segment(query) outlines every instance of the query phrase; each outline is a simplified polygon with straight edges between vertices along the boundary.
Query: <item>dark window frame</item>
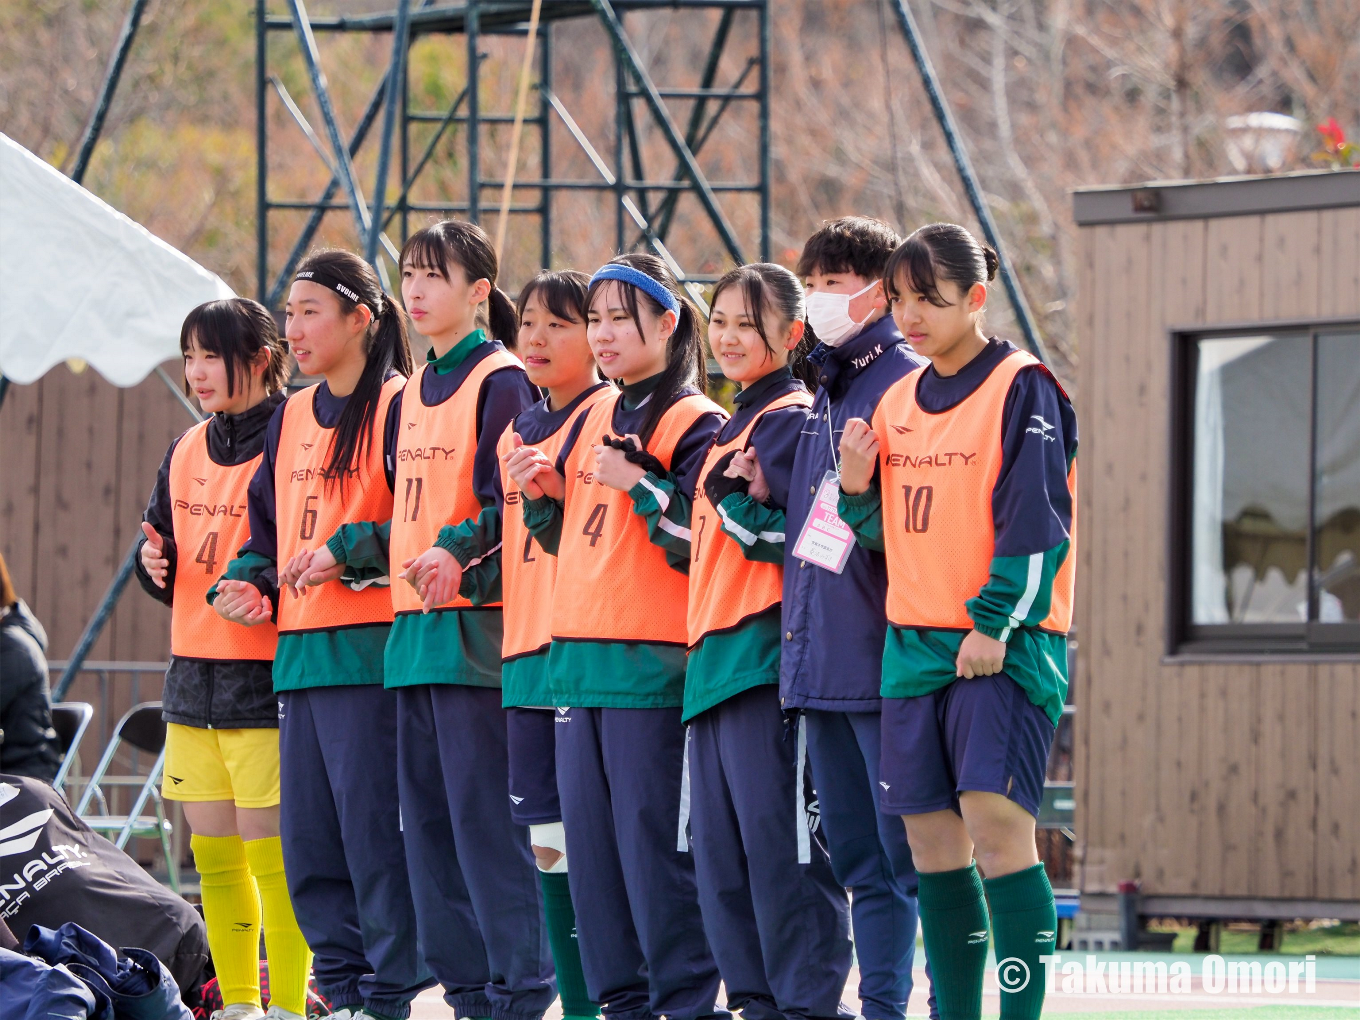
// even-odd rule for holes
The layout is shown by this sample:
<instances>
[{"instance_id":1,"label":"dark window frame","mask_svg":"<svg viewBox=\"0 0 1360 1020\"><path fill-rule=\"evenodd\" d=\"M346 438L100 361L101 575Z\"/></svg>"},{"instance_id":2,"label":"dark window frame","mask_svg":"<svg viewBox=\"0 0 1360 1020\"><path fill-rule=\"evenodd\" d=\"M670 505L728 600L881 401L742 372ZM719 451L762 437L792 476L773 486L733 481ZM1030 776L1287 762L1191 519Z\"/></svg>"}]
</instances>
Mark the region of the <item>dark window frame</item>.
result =
<instances>
[{"instance_id":1,"label":"dark window frame","mask_svg":"<svg viewBox=\"0 0 1360 1020\"><path fill-rule=\"evenodd\" d=\"M1166 654L1170 657L1239 658L1303 657L1360 661L1360 623L1234 624L1195 625L1190 619L1192 571L1191 534L1193 525L1194 417L1198 340L1269 334L1307 334L1310 342L1311 381L1309 440L1309 504L1307 535L1307 563L1312 574L1316 539L1317 373L1318 334L1360 329L1360 318L1349 317L1252 321L1225 324L1174 326L1167 330L1170 359L1170 432L1167 538ZM1315 578L1309 576L1309 618L1316 616L1317 590Z\"/></svg>"}]
</instances>

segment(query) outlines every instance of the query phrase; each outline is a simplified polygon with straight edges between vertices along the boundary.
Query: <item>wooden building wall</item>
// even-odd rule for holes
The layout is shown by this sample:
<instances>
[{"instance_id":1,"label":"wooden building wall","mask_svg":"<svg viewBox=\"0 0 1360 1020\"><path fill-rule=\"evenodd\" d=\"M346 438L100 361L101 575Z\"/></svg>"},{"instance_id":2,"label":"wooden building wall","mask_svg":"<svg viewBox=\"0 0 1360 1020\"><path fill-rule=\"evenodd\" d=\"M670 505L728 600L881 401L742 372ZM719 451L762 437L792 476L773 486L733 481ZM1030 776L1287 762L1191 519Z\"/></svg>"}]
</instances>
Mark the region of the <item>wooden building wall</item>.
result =
<instances>
[{"instance_id":1,"label":"wooden building wall","mask_svg":"<svg viewBox=\"0 0 1360 1020\"><path fill-rule=\"evenodd\" d=\"M1083 226L1080 233L1080 505L1078 725L1076 760L1078 849L1082 892L1112 892L1121 879L1139 879L1146 895L1360 900L1360 661L1167 661L1165 648L1168 522L1170 326L1360 315L1360 206L1330 210Z\"/></svg>"},{"instance_id":2,"label":"wooden building wall","mask_svg":"<svg viewBox=\"0 0 1360 1020\"><path fill-rule=\"evenodd\" d=\"M11 384L0 410L0 546L19 595L28 603L49 634L48 659L67 659L104 593L135 534L168 443L193 423L185 410L156 375L129 389L115 388L91 368L78 375L59 365L31 386ZM145 595L133 579L90 656L90 660L165 661L169 651L169 610ZM77 680L69 698L97 702L97 684L91 677ZM160 676L143 675L137 695L144 700L159 698ZM115 719L130 699L126 678L114 678L118 704L110 706ZM178 363L166 363L173 376L179 372Z\"/></svg>"}]
</instances>

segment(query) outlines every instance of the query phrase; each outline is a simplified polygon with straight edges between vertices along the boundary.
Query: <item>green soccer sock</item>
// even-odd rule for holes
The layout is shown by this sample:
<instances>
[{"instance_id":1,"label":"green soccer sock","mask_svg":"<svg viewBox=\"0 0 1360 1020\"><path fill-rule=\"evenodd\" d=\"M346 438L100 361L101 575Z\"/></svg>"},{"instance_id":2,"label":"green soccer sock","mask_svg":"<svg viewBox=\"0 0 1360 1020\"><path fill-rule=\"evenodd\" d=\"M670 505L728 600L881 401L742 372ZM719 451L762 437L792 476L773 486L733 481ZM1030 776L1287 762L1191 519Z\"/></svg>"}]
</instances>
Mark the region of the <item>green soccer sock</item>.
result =
<instances>
[{"instance_id":1,"label":"green soccer sock","mask_svg":"<svg viewBox=\"0 0 1360 1020\"><path fill-rule=\"evenodd\" d=\"M932 969L932 981L941 1020L979 1020L981 1014L982 988L988 948L988 917L982 882L974 863L965 868L945 872L919 873L918 903L927 959Z\"/></svg>"},{"instance_id":2,"label":"green soccer sock","mask_svg":"<svg viewBox=\"0 0 1360 1020\"><path fill-rule=\"evenodd\" d=\"M551 950L554 961L561 1004L564 1018L598 1017L599 1006L591 1001L585 981L575 926L575 916L566 873L547 873L540 871L539 876L543 897L545 918Z\"/></svg>"},{"instance_id":3,"label":"green soccer sock","mask_svg":"<svg viewBox=\"0 0 1360 1020\"><path fill-rule=\"evenodd\" d=\"M1001 990L1001 1020L1039 1020L1044 999L1044 969L1039 957L1054 953L1057 927L1054 896L1043 864L1039 863L1022 871L984 880L984 885L992 917L996 956L999 962L998 979Z\"/></svg>"}]
</instances>

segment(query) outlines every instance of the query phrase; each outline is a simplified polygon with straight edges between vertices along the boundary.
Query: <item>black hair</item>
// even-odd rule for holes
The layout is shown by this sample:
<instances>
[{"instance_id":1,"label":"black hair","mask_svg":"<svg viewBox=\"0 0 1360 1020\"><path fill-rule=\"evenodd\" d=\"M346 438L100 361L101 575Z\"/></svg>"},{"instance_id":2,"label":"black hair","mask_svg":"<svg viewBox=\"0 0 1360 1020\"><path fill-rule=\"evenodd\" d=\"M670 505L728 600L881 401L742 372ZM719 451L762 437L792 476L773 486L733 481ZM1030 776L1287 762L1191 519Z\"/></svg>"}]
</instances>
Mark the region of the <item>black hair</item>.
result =
<instances>
[{"instance_id":1,"label":"black hair","mask_svg":"<svg viewBox=\"0 0 1360 1020\"><path fill-rule=\"evenodd\" d=\"M340 481L342 497L347 476L358 473L358 464L372 445L375 414L384 382L393 371L408 377L413 370L404 317L393 300L384 296L374 269L356 254L343 249L331 248L312 251L298 267L298 274L311 270L338 280L359 297L358 302L331 289L344 315L350 315L361 303L373 313L364 341L366 364L358 382L346 403L333 434L324 471L327 488L336 480Z\"/></svg>"},{"instance_id":2,"label":"black hair","mask_svg":"<svg viewBox=\"0 0 1360 1020\"><path fill-rule=\"evenodd\" d=\"M613 258L609 263L627 266L646 274L671 292L680 304L676 327L668 339L666 366L648 404L648 410L638 434L644 445L648 443L662 416L687 387L695 386L703 376L705 364L699 312L664 261L650 253L630 253ZM587 309L602 288L617 282L627 311L641 334L642 330L639 315L639 301L643 301L656 317L668 310L644 290L618 281L604 280L591 284L587 294Z\"/></svg>"},{"instance_id":3,"label":"black hair","mask_svg":"<svg viewBox=\"0 0 1360 1020\"><path fill-rule=\"evenodd\" d=\"M825 222L806 242L796 268L797 276L805 278L815 272L826 274L852 273L866 280L876 280L881 277L890 256L902 240L893 227L884 221L869 217L849 216Z\"/></svg>"},{"instance_id":4,"label":"black hair","mask_svg":"<svg viewBox=\"0 0 1360 1020\"><path fill-rule=\"evenodd\" d=\"M469 283L486 278L491 285L488 297L487 326L490 337L513 350L517 341L518 321L513 303L497 285L499 263L492 241L482 228L469 222L449 219L441 221L416 232L407 240L400 254L401 267L434 268L447 280L451 262L461 268Z\"/></svg>"},{"instance_id":5,"label":"black hair","mask_svg":"<svg viewBox=\"0 0 1360 1020\"><path fill-rule=\"evenodd\" d=\"M537 293L540 305L557 318L575 323L586 322L590 278L587 274L574 270L555 271L543 270L524 285L519 294L516 306L517 317L522 320L529 299Z\"/></svg>"},{"instance_id":6,"label":"black hair","mask_svg":"<svg viewBox=\"0 0 1360 1020\"><path fill-rule=\"evenodd\" d=\"M221 358L226 370L229 397L233 395L238 381L248 390L252 365L262 349L269 353L269 361L262 378L266 395L283 388L290 374L287 365L288 352L279 335L277 323L271 313L257 301L235 297L203 303L191 310L182 324L180 338L181 354L187 356L192 345ZM190 388L186 379L184 392L189 393Z\"/></svg>"},{"instance_id":7,"label":"black hair","mask_svg":"<svg viewBox=\"0 0 1360 1020\"><path fill-rule=\"evenodd\" d=\"M954 283L965 294L974 284L989 282L995 277L999 264L997 253L988 245L979 241L964 227L950 223L935 223L920 228L911 234L892 254L884 270L884 288L891 301L900 297L896 281L900 278L912 292L920 294L938 308L951 305L940 293L937 282L941 279Z\"/></svg>"}]
</instances>

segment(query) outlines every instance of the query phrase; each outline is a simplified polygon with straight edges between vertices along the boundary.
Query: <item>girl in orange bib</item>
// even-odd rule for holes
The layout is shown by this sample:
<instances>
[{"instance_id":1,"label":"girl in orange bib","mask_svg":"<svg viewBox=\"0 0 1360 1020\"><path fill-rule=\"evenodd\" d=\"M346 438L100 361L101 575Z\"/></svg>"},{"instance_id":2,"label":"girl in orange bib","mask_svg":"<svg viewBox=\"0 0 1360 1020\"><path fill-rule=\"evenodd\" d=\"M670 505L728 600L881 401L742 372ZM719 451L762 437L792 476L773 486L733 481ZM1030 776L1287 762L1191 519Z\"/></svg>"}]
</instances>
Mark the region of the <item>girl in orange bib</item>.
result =
<instances>
[{"instance_id":1,"label":"girl in orange bib","mask_svg":"<svg viewBox=\"0 0 1360 1020\"><path fill-rule=\"evenodd\" d=\"M664 263L649 254L621 255L594 275L588 297L588 339L603 375L624 385L580 415L555 458L527 445L507 459L507 471L523 494L523 521L543 551L558 555L548 667L557 711L558 782L580 946L588 990L607 1016L667 1015L690 1020L713 1012L719 977L704 936L684 822L680 824L684 730L680 723L687 638L687 550L662 550L648 536L661 530L688 541L688 500L676 480L695 468L725 418L700 391L702 344L696 311Z\"/></svg>"},{"instance_id":2,"label":"girl in orange bib","mask_svg":"<svg viewBox=\"0 0 1360 1020\"><path fill-rule=\"evenodd\" d=\"M295 913L315 957L315 974L321 991L340 1014L401 1017L429 978L418 957L415 915L399 833L396 756L396 696L383 688L383 654L393 609L385 577L342 575L341 566L328 571L335 582L310 589L299 587L299 555L346 520L391 517L395 443L402 387L411 367L403 319L369 265L348 251L316 250L303 260L288 296L286 337L303 373L325 379L294 394L276 410L269 426L261 463L247 491L250 536L209 596L220 616L254 627L276 617L279 636L273 674L278 701L281 765L281 833Z\"/></svg>"},{"instance_id":3,"label":"girl in orange bib","mask_svg":"<svg viewBox=\"0 0 1360 1020\"><path fill-rule=\"evenodd\" d=\"M172 608L170 661L162 701L167 728L164 796L182 802L200 881L209 943L225 1006L219 1015L230 1020L264 1016L258 970L261 921L270 961L269 1017L305 1016L310 955L294 916L285 881L279 823L279 749L277 712L270 673L278 634L270 621L247 630L220 619L204 599L225 563L248 538L247 487L261 462L268 421L283 400L287 355L269 311L254 301L236 298L199 305L186 318L180 334L186 385L210 417L184 433L168 450L146 511L137 574L143 589Z\"/></svg>"},{"instance_id":4,"label":"girl in orange bib","mask_svg":"<svg viewBox=\"0 0 1360 1020\"><path fill-rule=\"evenodd\" d=\"M394 620L384 654L384 681L397 699L397 755L404 842L425 961L459 1016L538 1020L554 998L553 969L538 903L538 885L527 825L515 824L508 783L507 714L501 703L502 616L499 575L503 502L497 443L512 419L538 399L519 361L508 349L515 344L515 309L495 284L499 265L491 241L479 226L449 219L412 234L401 255L402 295L408 313L431 344L424 362L404 385L396 444L396 496L390 517L352 518L311 555L308 575L325 576L338 563L364 576L391 573ZM478 322L486 306L489 330Z\"/></svg>"},{"instance_id":5,"label":"girl in orange bib","mask_svg":"<svg viewBox=\"0 0 1360 1020\"><path fill-rule=\"evenodd\" d=\"M685 489L692 492L688 628L689 652L685 697L693 850L704 924L726 987L728 1009L758 1010L766 1016L836 1017L851 963L848 897L833 875L826 849L810 830L805 805L811 790L804 730L787 727L779 696L782 587L786 538L784 524L794 451L807 420L812 397L788 365L804 331L804 294L797 277L783 266L757 263L732 270L715 285L708 343L725 375L740 384L735 410Z\"/></svg>"},{"instance_id":6,"label":"girl in orange bib","mask_svg":"<svg viewBox=\"0 0 1360 1020\"><path fill-rule=\"evenodd\" d=\"M516 822L528 825L539 876L545 920L553 954L564 1019L599 1015L586 990L569 887L569 869L557 782L553 702L548 666L551 637L551 610L558 560L538 546L525 526L520 506L523 497L506 468L516 450L529 445L554 458L575 423L597 401L613 394L613 387L600 380L586 335L586 296L590 277L576 271L542 271L521 290L518 305L520 319L518 351L530 380L546 394L540 402L520 413L502 435L499 446L506 497L503 515L501 564L506 624L503 646L502 703L506 705L511 813Z\"/></svg>"},{"instance_id":7,"label":"girl in orange bib","mask_svg":"<svg viewBox=\"0 0 1360 1020\"><path fill-rule=\"evenodd\" d=\"M942 1017L979 1018L989 927L995 943L1003 1020L1038 1020L1044 995L1042 955L1053 952L1056 924L1053 893L1035 849L1035 827L1049 749L1067 692L1067 631L1070 627L1075 555L1076 420L1066 394L1043 365L1009 343L984 335L981 319L998 257L956 224L935 224L916 231L891 255L883 279L896 323L911 345L932 363L903 377L884 394L871 422L850 420L842 437L839 512L862 544L885 551L889 579L883 677L881 811L902 814L919 877L920 916Z\"/></svg>"}]
</instances>

